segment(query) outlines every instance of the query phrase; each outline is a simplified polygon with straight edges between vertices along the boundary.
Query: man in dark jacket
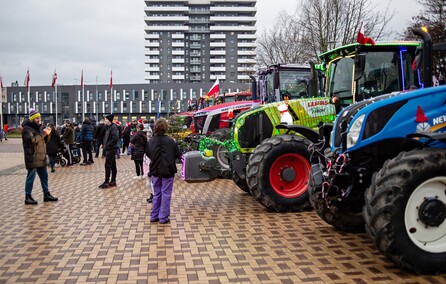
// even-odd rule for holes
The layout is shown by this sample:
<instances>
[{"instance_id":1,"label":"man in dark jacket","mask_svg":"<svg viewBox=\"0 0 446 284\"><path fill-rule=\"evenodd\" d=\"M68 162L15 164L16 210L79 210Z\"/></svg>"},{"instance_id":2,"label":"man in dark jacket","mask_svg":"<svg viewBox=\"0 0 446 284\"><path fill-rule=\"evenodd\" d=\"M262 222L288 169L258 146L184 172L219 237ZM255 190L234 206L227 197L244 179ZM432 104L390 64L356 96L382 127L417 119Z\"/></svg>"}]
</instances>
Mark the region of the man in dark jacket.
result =
<instances>
[{"instance_id":1,"label":"man in dark jacket","mask_svg":"<svg viewBox=\"0 0 446 284\"><path fill-rule=\"evenodd\" d=\"M154 191L152 209L150 218L150 222L159 222L163 224L169 223L171 197L175 173L177 172L175 160L182 157L176 141L172 138L166 135L168 127L167 121L163 119L159 119L155 122L154 129L155 135L148 142L146 153L150 160L150 172L152 175L152 180Z\"/></svg>"},{"instance_id":2,"label":"man in dark jacket","mask_svg":"<svg viewBox=\"0 0 446 284\"><path fill-rule=\"evenodd\" d=\"M67 166L73 166L74 163L72 153L72 149L75 142L75 133L73 124L71 123L69 119L65 119L65 130L62 135L62 139L64 140L65 147L67 151L68 155L68 162Z\"/></svg>"},{"instance_id":3,"label":"man in dark jacket","mask_svg":"<svg viewBox=\"0 0 446 284\"><path fill-rule=\"evenodd\" d=\"M105 153L106 160L105 163L105 181L98 187L103 189L116 186L117 167L116 166L116 152L118 147L119 133L117 125L113 122L114 114L109 115L105 116L105 120L106 130L103 143L103 150ZM109 178L111 174L111 179Z\"/></svg>"},{"instance_id":4,"label":"man in dark jacket","mask_svg":"<svg viewBox=\"0 0 446 284\"><path fill-rule=\"evenodd\" d=\"M93 160L92 149L92 143L94 135L94 127L91 123L90 119L87 116L84 121L82 125L80 136L81 146L82 144L83 163L80 165L89 165L95 162Z\"/></svg>"},{"instance_id":5,"label":"man in dark jacket","mask_svg":"<svg viewBox=\"0 0 446 284\"><path fill-rule=\"evenodd\" d=\"M48 177L46 155L46 146L44 138L51 133L51 129L49 127L45 128L41 127L41 114L33 109L30 109L29 118L24 122L22 132L22 139L25 161L25 165L28 172L27 174L25 186L25 204L35 205L39 202L33 199L32 194L33 184L37 173L39 176L44 195L44 202L49 201L56 201L59 199L52 196L48 189Z\"/></svg>"},{"instance_id":6,"label":"man in dark jacket","mask_svg":"<svg viewBox=\"0 0 446 284\"><path fill-rule=\"evenodd\" d=\"M103 143L103 139L105 135L105 131L106 125L105 125L103 120L101 120L99 124L96 128L94 133L95 147L95 157L97 158L99 157L100 147ZM105 153L103 150L102 156L105 157Z\"/></svg>"}]
</instances>

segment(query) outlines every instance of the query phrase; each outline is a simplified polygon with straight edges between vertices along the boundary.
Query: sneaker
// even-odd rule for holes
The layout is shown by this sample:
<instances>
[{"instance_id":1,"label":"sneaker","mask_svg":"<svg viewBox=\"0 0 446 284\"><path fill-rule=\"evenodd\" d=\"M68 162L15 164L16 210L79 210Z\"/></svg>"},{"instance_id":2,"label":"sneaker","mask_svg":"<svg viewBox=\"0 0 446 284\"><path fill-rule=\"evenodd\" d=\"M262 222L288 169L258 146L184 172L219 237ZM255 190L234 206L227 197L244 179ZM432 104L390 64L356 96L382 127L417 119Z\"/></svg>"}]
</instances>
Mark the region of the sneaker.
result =
<instances>
[{"instance_id":1,"label":"sneaker","mask_svg":"<svg viewBox=\"0 0 446 284\"><path fill-rule=\"evenodd\" d=\"M147 201L148 203L152 203L153 199L153 194L151 194L147 199Z\"/></svg>"},{"instance_id":2,"label":"sneaker","mask_svg":"<svg viewBox=\"0 0 446 284\"><path fill-rule=\"evenodd\" d=\"M99 188L104 189L111 187L110 186L110 184L105 182L99 186Z\"/></svg>"},{"instance_id":3,"label":"sneaker","mask_svg":"<svg viewBox=\"0 0 446 284\"><path fill-rule=\"evenodd\" d=\"M159 221L159 219L150 219L150 223L155 223Z\"/></svg>"},{"instance_id":4,"label":"sneaker","mask_svg":"<svg viewBox=\"0 0 446 284\"><path fill-rule=\"evenodd\" d=\"M110 187L116 187L117 186L116 182L111 182L107 185Z\"/></svg>"},{"instance_id":5,"label":"sneaker","mask_svg":"<svg viewBox=\"0 0 446 284\"><path fill-rule=\"evenodd\" d=\"M54 166L52 169L51 167L51 171L52 173L55 172Z\"/></svg>"},{"instance_id":6,"label":"sneaker","mask_svg":"<svg viewBox=\"0 0 446 284\"><path fill-rule=\"evenodd\" d=\"M134 176L133 179L140 179L140 176Z\"/></svg>"}]
</instances>

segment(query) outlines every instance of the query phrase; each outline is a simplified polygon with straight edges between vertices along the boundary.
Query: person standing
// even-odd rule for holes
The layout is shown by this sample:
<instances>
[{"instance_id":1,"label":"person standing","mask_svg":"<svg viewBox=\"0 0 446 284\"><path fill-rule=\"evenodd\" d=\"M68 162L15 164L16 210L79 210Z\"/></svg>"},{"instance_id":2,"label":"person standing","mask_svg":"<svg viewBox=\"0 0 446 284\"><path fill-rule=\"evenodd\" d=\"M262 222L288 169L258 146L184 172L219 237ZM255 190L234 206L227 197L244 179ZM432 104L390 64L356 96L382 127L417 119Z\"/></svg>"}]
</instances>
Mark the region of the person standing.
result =
<instances>
[{"instance_id":1,"label":"person standing","mask_svg":"<svg viewBox=\"0 0 446 284\"><path fill-rule=\"evenodd\" d=\"M154 130L155 135L148 142L146 150L146 154L150 161L150 171L152 175L152 181L154 189L152 208L150 218L150 222L159 222L163 224L169 223L171 198L175 173L177 172L175 160L182 156L177 143L174 139L166 135L168 125L165 119L159 119L155 123Z\"/></svg>"},{"instance_id":2,"label":"person standing","mask_svg":"<svg viewBox=\"0 0 446 284\"><path fill-rule=\"evenodd\" d=\"M137 126L137 132L133 137L131 141L133 145L133 150L131 155L131 159L134 161L136 170L136 176L132 178L134 179L143 179L144 177L143 164L143 160L147 144L147 136L145 131L144 133L144 125L139 123Z\"/></svg>"},{"instance_id":3,"label":"person standing","mask_svg":"<svg viewBox=\"0 0 446 284\"><path fill-rule=\"evenodd\" d=\"M4 137L5 141L8 140L7 137L9 129L9 126L6 122L3 127L4 133Z\"/></svg>"},{"instance_id":4,"label":"person standing","mask_svg":"<svg viewBox=\"0 0 446 284\"><path fill-rule=\"evenodd\" d=\"M75 136L74 127L71 123L69 119L65 119L65 129L63 133L62 138L64 140L65 148L68 154L68 161L67 166L73 166L74 162L73 163L72 149L75 142Z\"/></svg>"},{"instance_id":5,"label":"person standing","mask_svg":"<svg viewBox=\"0 0 446 284\"><path fill-rule=\"evenodd\" d=\"M95 149L95 157L98 158L99 156L100 148L103 143L103 139L105 135L105 129L106 125L104 124L104 120L101 120L96 128L95 133L94 131ZM103 151L102 155L104 158L105 154L104 151Z\"/></svg>"},{"instance_id":6,"label":"person standing","mask_svg":"<svg viewBox=\"0 0 446 284\"><path fill-rule=\"evenodd\" d=\"M45 137L51 133L51 128L45 128L41 127L41 117L40 113L33 109L30 109L29 118L23 123L22 134L22 142L24 151L25 163L27 174L25 185L25 204L30 205L38 205L37 201L33 199L32 194L33 184L37 173L39 177L43 191L44 197L44 202L50 201L58 201L58 199L50 194L48 187L48 177L46 155Z\"/></svg>"},{"instance_id":7,"label":"person standing","mask_svg":"<svg viewBox=\"0 0 446 284\"><path fill-rule=\"evenodd\" d=\"M59 134L57 130L55 129L54 124L49 124L48 127L50 127L51 131L47 137L46 140L46 152L49 158L50 165L51 169L51 172L55 172L55 162L61 143L60 135Z\"/></svg>"},{"instance_id":8,"label":"person standing","mask_svg":"<svg viewBox=\"0 0 446 284\"><path fill-rule=\"evenodd\" d=\"M80 135L80 140L82 148L83 162L81 165L89 165L95 162L93 160L92 149L92 143L94 136L94 127L91 123L90 119L87 116L83 122Z\"/></svg>"},{"instance_id":9,"label":"person standing","mask_svg":"<svg viewBox=\"0 0 446 284\"><path fill-rule=\"evenodd\" d=\"M126 150L127 150L130 143L131 130L130 126L132 125L129 123L128 122L123 132L123 136L122 134L123 139L122 154L125 155L126 155Z\"/></svg>"},{"instance_id":10,"label":"person standing","mask_svg":"<svg viewBox=\"0 0 446 284\"><path fill-rule=\"evenodd\" d=\"M109 115L105 116L105 120L106 130L104 137L103 146L103 150L105 153L105 179L103 183L98 187L104 189L116 186L117 167L116 166L116 153L118 146L119 133L117 125L113 123L114 114Z\"/></svg>"}]
</instances>

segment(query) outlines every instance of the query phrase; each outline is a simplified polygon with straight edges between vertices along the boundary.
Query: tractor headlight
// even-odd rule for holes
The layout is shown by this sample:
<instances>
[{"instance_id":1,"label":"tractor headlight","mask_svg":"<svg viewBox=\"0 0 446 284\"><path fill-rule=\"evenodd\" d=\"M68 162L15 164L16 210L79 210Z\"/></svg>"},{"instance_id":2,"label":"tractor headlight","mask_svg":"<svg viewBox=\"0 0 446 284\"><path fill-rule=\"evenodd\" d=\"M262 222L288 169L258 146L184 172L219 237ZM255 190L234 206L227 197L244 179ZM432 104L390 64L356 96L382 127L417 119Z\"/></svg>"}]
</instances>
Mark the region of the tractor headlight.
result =
<instances>
[{"instance_id":1,"label":"tractor headlight","mask_svg":"<svg viewBox=\"0 0 446 284\"><path fill-rule=\"evenodd\" d=\"M352 124L352 125L347 134L347 148L349 148L355 146L358 141L358 140L363 123L365 116L365 114L363 114L355 120L354 121Z\"/></svg>"}]
</instances>

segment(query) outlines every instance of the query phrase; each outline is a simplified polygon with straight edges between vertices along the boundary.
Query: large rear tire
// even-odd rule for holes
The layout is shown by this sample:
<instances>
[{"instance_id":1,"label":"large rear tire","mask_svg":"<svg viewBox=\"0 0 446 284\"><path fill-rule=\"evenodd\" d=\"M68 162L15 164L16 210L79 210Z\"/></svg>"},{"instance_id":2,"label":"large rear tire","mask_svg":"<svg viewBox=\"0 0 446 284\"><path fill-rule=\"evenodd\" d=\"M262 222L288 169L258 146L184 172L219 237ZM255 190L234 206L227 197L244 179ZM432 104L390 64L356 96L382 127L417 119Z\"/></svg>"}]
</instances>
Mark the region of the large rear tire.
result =
<instances>
[{"instance_id":1,"label":"large rear tire","mask_svg":"<svg viewBox=\"0 0 446 284\"><path fill-rule=\"evenodd\" d=\"M269 209L279 212L294 211L302 211L310 206L307 189L310 176L310 155L308 148L311 142L303 137L295 135L278 135L264 140L261 144L256 147L252 155L250 156L247 168L247 181L252 195L263 205Z\"/></svg>"},{"instance_id":2,"label":"large rear tire","mask_svg":"<svg viewBox=\"0 0 446 284\"><path fill-rule=\"evenodd\" d=\"M424 149L400 153L397 157L386 162L381 170L373 176L371 186L366 190L365 197L364 215L366 224L366 230L377 248L400 267L411 269L418 273L446 273L446 151L442 149Z\"/></svg>"}]
</instances>

